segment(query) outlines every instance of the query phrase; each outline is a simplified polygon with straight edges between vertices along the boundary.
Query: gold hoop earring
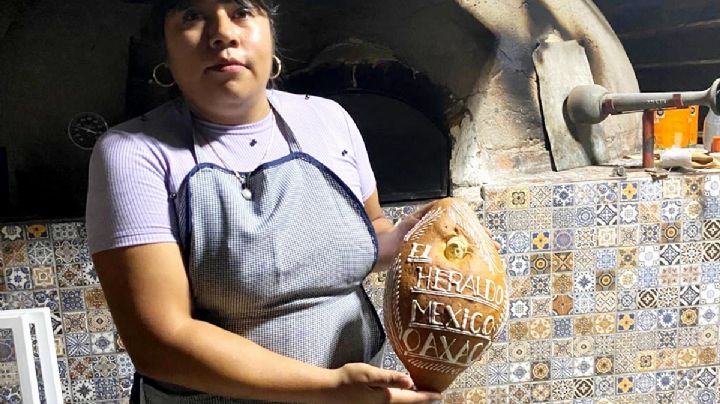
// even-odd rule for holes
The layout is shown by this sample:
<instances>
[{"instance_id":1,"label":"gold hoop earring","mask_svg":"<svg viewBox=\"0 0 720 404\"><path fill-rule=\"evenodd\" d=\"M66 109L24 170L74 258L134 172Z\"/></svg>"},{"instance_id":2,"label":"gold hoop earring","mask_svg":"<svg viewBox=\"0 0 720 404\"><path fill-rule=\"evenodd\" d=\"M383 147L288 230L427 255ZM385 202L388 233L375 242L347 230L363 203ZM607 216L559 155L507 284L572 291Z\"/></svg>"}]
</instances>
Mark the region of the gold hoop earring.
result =
<instances>
[{"instance_id":1,"label":"gold hoop earring","mask_svg":"<svg viewBox=\"0 0 720 404\"><path fill-rule=\"evenodd\" d=\"M174 80L170 83L164 83L158 79L157 73L159 68L164 67L164 68L169 70L168 66L166 62L161 62L163 63L160 63L154 67L152 75L154 83L161 87L165 88L169 88L174 86L176 83Z\"/></svg>"},{"instance_id":2,"label":"gold hoop earring","mask_svg":"<svg viewBox=\"0 0 720 404\"><path fill-rule=\"evenodd\" d=\"M280 59L275 55L271 56L277 65L277 72L273 74L270 76L270 80L272 80L277 79L280 75L282 71L282 63Z\"/></svg>"}]
</instances>

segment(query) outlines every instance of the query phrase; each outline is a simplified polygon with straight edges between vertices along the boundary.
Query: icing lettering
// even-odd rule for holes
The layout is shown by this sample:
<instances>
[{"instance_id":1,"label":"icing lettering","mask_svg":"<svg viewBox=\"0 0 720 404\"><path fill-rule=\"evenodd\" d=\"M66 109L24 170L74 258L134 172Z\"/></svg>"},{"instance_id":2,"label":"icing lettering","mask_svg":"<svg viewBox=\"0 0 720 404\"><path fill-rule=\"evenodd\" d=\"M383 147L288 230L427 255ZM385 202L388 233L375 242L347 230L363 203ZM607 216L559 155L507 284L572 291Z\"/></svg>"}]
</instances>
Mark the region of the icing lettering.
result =
<instances>
[{"instance_id":1,"label":"icing lettering","mask_svg":"<svg viewBox=\"0 0 720 404\"><path fill-rule=\"evenodd\" d=\"M411 250L407 258L407 262L414 263L430 263L431 261L429 255L431 251L432 246L430 245L420 244L416 243L412 243ZM417 255L420 250L422 250L422 255Z\"/></svg>"},{"instance_id":2,"label":"icing lettering","mask_svg":"<svg viewBox=\"0 0 720 404\"><path fill-rule=\"evenodd\" d=\"M433 332L429 332L423 342L419 333L412 329L407 329L403 336L403 341L408 351L413 354L462 366L469 366L474 362L480 360L487 342L483 340L473 344L467 339L463 341L456 338L449 339L445 336L441 335L437 338ZM413 341L409 341L411 334L413 340L417 339L417 342Z\"/></svg>"},{"instance_id":3,"label":"icing lettering","mask_svg":"<svg viewBox=\"0 0 720 404\"><path fill-rule=\"evenodd\" d=\"M459 272L451 270L447 270L432 266L427 266L419 265L415 267L417 281L415 285L415 289L441 292L476 297L480 298L497 305L504 305L506 297L505 294L505 289L490 279L483 279L478 275L466 276Z\"/></svg>"},{"instance_id":4,"label":"icing lettering","mask_svg":"<svg viewBox=\"0 0 720 404\"><path fill-rule=\"evenodd\" d=\"M416 299L412 299L410 318L411 324L432 326L446 329L450 332L463 332L488 337L495 333L496 323L494 316L486 316L481 312L472 312L467 308L461 308L455 309L452 305L432 300L428 301L425 306Z\"/></svg>"}]
</instances>

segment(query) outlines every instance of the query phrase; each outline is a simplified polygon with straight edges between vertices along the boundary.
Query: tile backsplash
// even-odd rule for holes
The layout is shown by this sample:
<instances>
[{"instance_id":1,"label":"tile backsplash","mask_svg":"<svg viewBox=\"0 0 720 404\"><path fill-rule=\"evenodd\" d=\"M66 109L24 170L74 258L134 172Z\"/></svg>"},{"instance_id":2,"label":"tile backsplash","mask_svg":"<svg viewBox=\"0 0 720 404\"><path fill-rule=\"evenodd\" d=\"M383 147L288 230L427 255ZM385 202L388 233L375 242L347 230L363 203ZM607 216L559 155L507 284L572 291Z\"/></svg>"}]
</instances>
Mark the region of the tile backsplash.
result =
<instances>
[{"instance_id":1,"label":"tile backsplash","mask_svg":"<svg viewBox=\"0 0 720 404\"><path fill-rule=\"evenodd\" d=\"M480 217L501 244L510 280L509 319L497 341L486 352L482 361L465 371L444 395L446 403L519 403L552 402L593 403L714 403L718 401L720 305L720 175L675 174L658 182L646 176L600 181L579 181L559 184L485 185L482 200L473 201ZM83 222L72 221L57 223L0 224L0 310L48 306L51 312L64 396L67 403L128 401L134 368L116 331L87 250ZM0 330L0 402L19 400L17 370L10 336ZM371 275L364 284L378 310L382 310L384 274ZM385 207L386 214L396 221L413 211L415 206ZM403 370L401 363L387 346L382 367Z\"/></svg>"}]
</instances>

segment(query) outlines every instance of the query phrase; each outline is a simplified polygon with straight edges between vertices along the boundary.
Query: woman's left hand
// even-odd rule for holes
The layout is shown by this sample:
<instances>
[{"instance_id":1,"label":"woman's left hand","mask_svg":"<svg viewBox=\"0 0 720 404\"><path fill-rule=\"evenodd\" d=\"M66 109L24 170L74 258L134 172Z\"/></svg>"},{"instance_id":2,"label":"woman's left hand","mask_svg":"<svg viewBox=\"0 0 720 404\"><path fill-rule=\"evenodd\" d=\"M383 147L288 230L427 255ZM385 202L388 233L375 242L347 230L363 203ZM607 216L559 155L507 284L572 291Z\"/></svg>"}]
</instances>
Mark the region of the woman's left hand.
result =
<instances>
[{"instance_id":1,"label":"woman's left hand","mask_svg":"<svg viewBox=\"0 0 720 404\"><path fill-rule=\"evenodd\" d=\"M393 263L403 244L405 235L420 221L431 208L432 202L422 206L393 227L385 231L377 231L379 247L378 259L374 271L383 271L388 269ZM493 242L497 250L501 250L501 245L496 241ZM484 228L488 235L492 238L491 232L486 228Z\"/></svg>"},{"instance_id":2,"label":"woman's left hand","mask_svg":"<svg viewBox=\"0 0 720 404\"><path fill-rule=\"evenodd\" d=\"M391 228L385 231L377 231L379 248L378 259L374 271L383 271L388 269L392 264L402 245L405 236L422 218L430 210L431 204L428 203L409 215L400 222Z\"/></svg>"}]
</instances>

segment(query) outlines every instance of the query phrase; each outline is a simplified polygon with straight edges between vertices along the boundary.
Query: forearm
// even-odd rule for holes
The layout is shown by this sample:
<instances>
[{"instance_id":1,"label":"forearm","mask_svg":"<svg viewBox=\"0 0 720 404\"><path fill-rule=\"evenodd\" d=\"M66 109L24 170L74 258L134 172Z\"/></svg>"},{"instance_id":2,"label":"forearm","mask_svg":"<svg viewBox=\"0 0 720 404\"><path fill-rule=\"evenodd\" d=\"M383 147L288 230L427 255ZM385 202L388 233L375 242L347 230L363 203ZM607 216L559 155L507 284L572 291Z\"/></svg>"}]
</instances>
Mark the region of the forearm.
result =
<instances>
[{"instance_id":1,"label":"forearm","mask_svg":"<svg viewBox=\"0 0 720 404\"><path fill-rule=\"evenodd\" d=\"M195 320L190 320L175 332L172 338L145 346L140 358L133 358L142 364L139 370L154 379L219 396L285 402L300 402L315 403L326 402L327 392L338 385L333 371L312 366L272 352L240 336L222 329L211 324Z\"/></svg>"},{"instance_id":2,"label":"forearm","mask_svg":"<svg viewBox=\"0 0 720 404\"><path fill-rule=\"evenodd\" d=\"M375 219L372 223L378 238L378 259L374 268L373 269L374 272L381 272L387 270L394 260L397 253L398 241L398 235L392 222L392 221L384 217Z\"/></svg>"}]
</instances>

